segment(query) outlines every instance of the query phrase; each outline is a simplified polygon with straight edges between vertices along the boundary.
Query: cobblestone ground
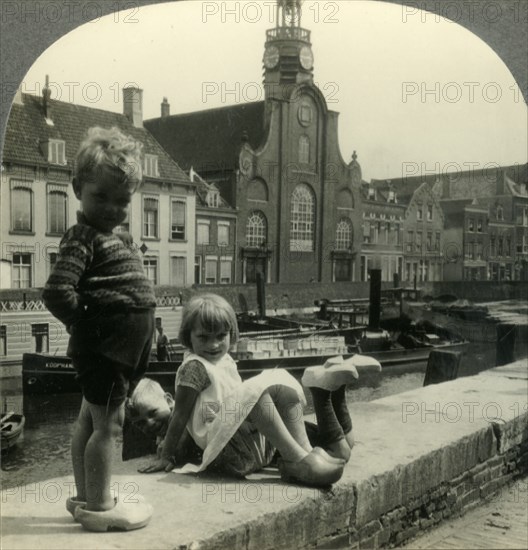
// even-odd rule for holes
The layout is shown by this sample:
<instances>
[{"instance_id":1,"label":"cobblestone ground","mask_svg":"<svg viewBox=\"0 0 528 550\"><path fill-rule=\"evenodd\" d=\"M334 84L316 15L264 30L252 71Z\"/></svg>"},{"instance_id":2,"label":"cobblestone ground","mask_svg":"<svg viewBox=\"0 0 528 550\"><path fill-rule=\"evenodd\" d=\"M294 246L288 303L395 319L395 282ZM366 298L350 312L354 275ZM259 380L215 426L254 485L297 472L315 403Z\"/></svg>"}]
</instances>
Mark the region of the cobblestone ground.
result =
<instances>
[{"instance_id":1,"label":"cobblestone ground","mask_svg":"<svg viewBox=\"0 0 528 550\"><path fill-rule=\"evenodd\" d=\"M409 549L524 549L528 548L528 476L517 481L487 502L479 505L467 512L461 517L449 521L423 534L400 548Z\"/></svg>"}]
</instances>

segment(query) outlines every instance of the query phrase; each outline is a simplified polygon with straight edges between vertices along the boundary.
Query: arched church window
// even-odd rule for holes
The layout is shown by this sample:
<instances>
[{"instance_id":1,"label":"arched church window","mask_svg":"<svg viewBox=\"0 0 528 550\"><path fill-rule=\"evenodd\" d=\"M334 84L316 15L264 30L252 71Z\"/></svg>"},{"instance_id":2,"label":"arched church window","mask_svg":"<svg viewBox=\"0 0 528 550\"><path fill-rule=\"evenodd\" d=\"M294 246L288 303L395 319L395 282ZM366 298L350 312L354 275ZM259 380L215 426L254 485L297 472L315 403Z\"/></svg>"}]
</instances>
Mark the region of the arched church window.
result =
<instances>
[{"instance_id":1,"label":"arched church window","mask_svg":"<svg viewBox=\"0 0 528 550\"><path fill-rule=\"evenodd\" d=\"M254 211L249 215L246 226L246 246L251 247L259 247L267 242L267 221L265 215L259 211Z\"/></svg>"},{"instance_id":2,"label":"arched church window","mask_svg":"<svg viewBox=\"0 0 528 550\"><path fill-rule=\"evenodd\" d=\"M352 222L348 219L342 219L337 223L336 234L336 240L335 244L336 250L346 250L350 249L352 242Z\"/></svg>"},{"instance_id":3,"label":"arched church window","mask_svg":"<svg viewBox=\"0 0 528 550\"><path fill-rule=\"evenodd\" d=\"M292 194L290 218L290 251L310 251L314 250L315 212L315 198L311 189L305 183L297 185Z\"/></svg>"},{"instance_id":4,"label":"arched church window","mask_svg":"<svg viewBox=\"0 0 528 550\"><path fill-rule=\"evenodd\" d=\"M299 163L310 163L310 143L309 138L305 135L301 135L299 139Z\"/></svg>"}]
</instances>

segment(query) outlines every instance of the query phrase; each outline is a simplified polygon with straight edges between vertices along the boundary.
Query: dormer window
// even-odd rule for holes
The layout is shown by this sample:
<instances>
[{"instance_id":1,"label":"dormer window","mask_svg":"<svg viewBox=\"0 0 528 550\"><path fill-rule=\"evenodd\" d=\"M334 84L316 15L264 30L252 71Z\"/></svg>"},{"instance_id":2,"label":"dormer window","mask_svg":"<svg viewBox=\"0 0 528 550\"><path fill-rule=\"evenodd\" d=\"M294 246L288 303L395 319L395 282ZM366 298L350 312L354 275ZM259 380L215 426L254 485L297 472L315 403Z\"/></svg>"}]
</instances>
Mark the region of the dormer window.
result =
<instances>
[{"instance_id":1,"label":"dormer window","mask_svg":"<svg viewBox=\"0 0 528 550\"><path fill-rule=\"evenodd\" d=\"M65 150L65 140L58 140L50 139L47 143L47 159L50 164L62 165L66 165Z\"/></svg>"},{"instance_id":2,"label":"dormer window","mask_svg":"<svg viewBox=\"0 0 528 550\"><path fill-rule=\"evenodd\" d=\"M206 198L206 202L209 207L211 207L215 208L219 206L220 200L220 194L218 190L216 189L209 189L207 192Z\"/></svg>"},{"instance_id":3,"label":"dormer window","mask_svg":"<svg viewBox=\"0 0 528 550\"><path fill-rule=\"evenodd\" d=\"M389 190L388 195L388 202L391 203L396 203L396 195L395 191L391 190Z\"/></svg>"},{"instance_id":4,"label":"dormer window","mask_svg":"<svg viewBox=\"0 0 528 550\"><path fill-rule=\"evenodd\" d=\"M151 177L159 177L158 166L158 156L150 154L145 154L144 158L143 167L144 175Z\"/></svg>"},{"instance_id":5,"label":"dormer window","mask_svg":"<svg viewBox=\"0 0 528 550\"><path fill-rule=\"evenodd\" d=\"M375 200L376 198L376 191L373 187L369 187L368 190L368 199L371 200Z\"/></svg>"}]
</instances>

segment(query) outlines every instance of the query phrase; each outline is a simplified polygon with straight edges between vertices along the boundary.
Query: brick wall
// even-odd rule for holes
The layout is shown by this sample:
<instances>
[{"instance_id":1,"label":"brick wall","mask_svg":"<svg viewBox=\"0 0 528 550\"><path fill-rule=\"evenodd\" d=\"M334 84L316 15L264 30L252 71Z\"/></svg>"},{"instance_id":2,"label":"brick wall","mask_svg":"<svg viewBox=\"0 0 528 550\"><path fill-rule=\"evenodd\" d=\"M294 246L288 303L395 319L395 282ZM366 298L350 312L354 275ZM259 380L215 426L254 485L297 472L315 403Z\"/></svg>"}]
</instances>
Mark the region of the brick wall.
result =
<instances>
[{"instance_id":1,"label":"brick wall","mask_svg":"<svg viewBox=\"0 0 528 550\"><path fill-rule=\"evenodd\" d=\"M484 501L492 498L502 488L519 477L525 476L528 472L528 433L522 426L526 426L528 415L524 414L519 419L512 431L519 432L512 438L507 428L503 431L495 424L491 426L498 440L498 454L476 465L469 470L427 491L423 495L405 500L405 494L401 505L383 514L378 518L358 527L352 520L347 532L337 533L317 542L315 546L318 550L340 547L353 549L368 548L382 548L401 544L445 519L459 516ZM356 511L352 510L352 519Z\"/></svg>"}]
</instances>

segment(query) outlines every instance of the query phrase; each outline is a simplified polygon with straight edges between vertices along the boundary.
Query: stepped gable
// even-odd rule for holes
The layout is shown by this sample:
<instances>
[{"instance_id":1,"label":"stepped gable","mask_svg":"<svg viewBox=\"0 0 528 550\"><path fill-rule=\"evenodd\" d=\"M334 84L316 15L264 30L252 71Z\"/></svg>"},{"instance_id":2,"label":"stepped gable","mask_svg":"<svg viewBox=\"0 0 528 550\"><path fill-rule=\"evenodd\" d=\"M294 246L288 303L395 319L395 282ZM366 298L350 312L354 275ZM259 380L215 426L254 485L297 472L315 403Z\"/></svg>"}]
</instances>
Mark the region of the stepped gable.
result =
<instances>
[{"instance_id":1,"label":"stepped gable","mask_svg":"<svg viewBox=\"0 0 528 550\"><path fill-rule=\"evenodd\" d=\"M265 137L264 118L264 101L255 102L157 118L144 121L144 125L185 171L192 167L200 173L222 170L235 170L238 166L238 157L242 137L246 132L250 146L256 150L262 143Z\"/></svg>"},{"instance_id":2,"label":"stepped gable","mask_svg":"<svg viewBox=\"0 0 528 550\"><path fill-rule=\"evenodd\" d=\"M167 153L146 129L135 127L125 115L112 112L55 100L49 100L52 124L47 124L42 104L42 97L22 93L23 105L13 103L10 115L10 122L7 127L2 161L25 164L48 166L44 148L40 145L48 139L65 140L67 165L63 168L74 170L73 161L86 132L90 127L97 126L108 128L115 126L144 145L143 153L158 155L158 161L159 179L183 185L191 185L189 177ZM62 167L53 165L55 169Z\"/></svg>"}]
</instances>

